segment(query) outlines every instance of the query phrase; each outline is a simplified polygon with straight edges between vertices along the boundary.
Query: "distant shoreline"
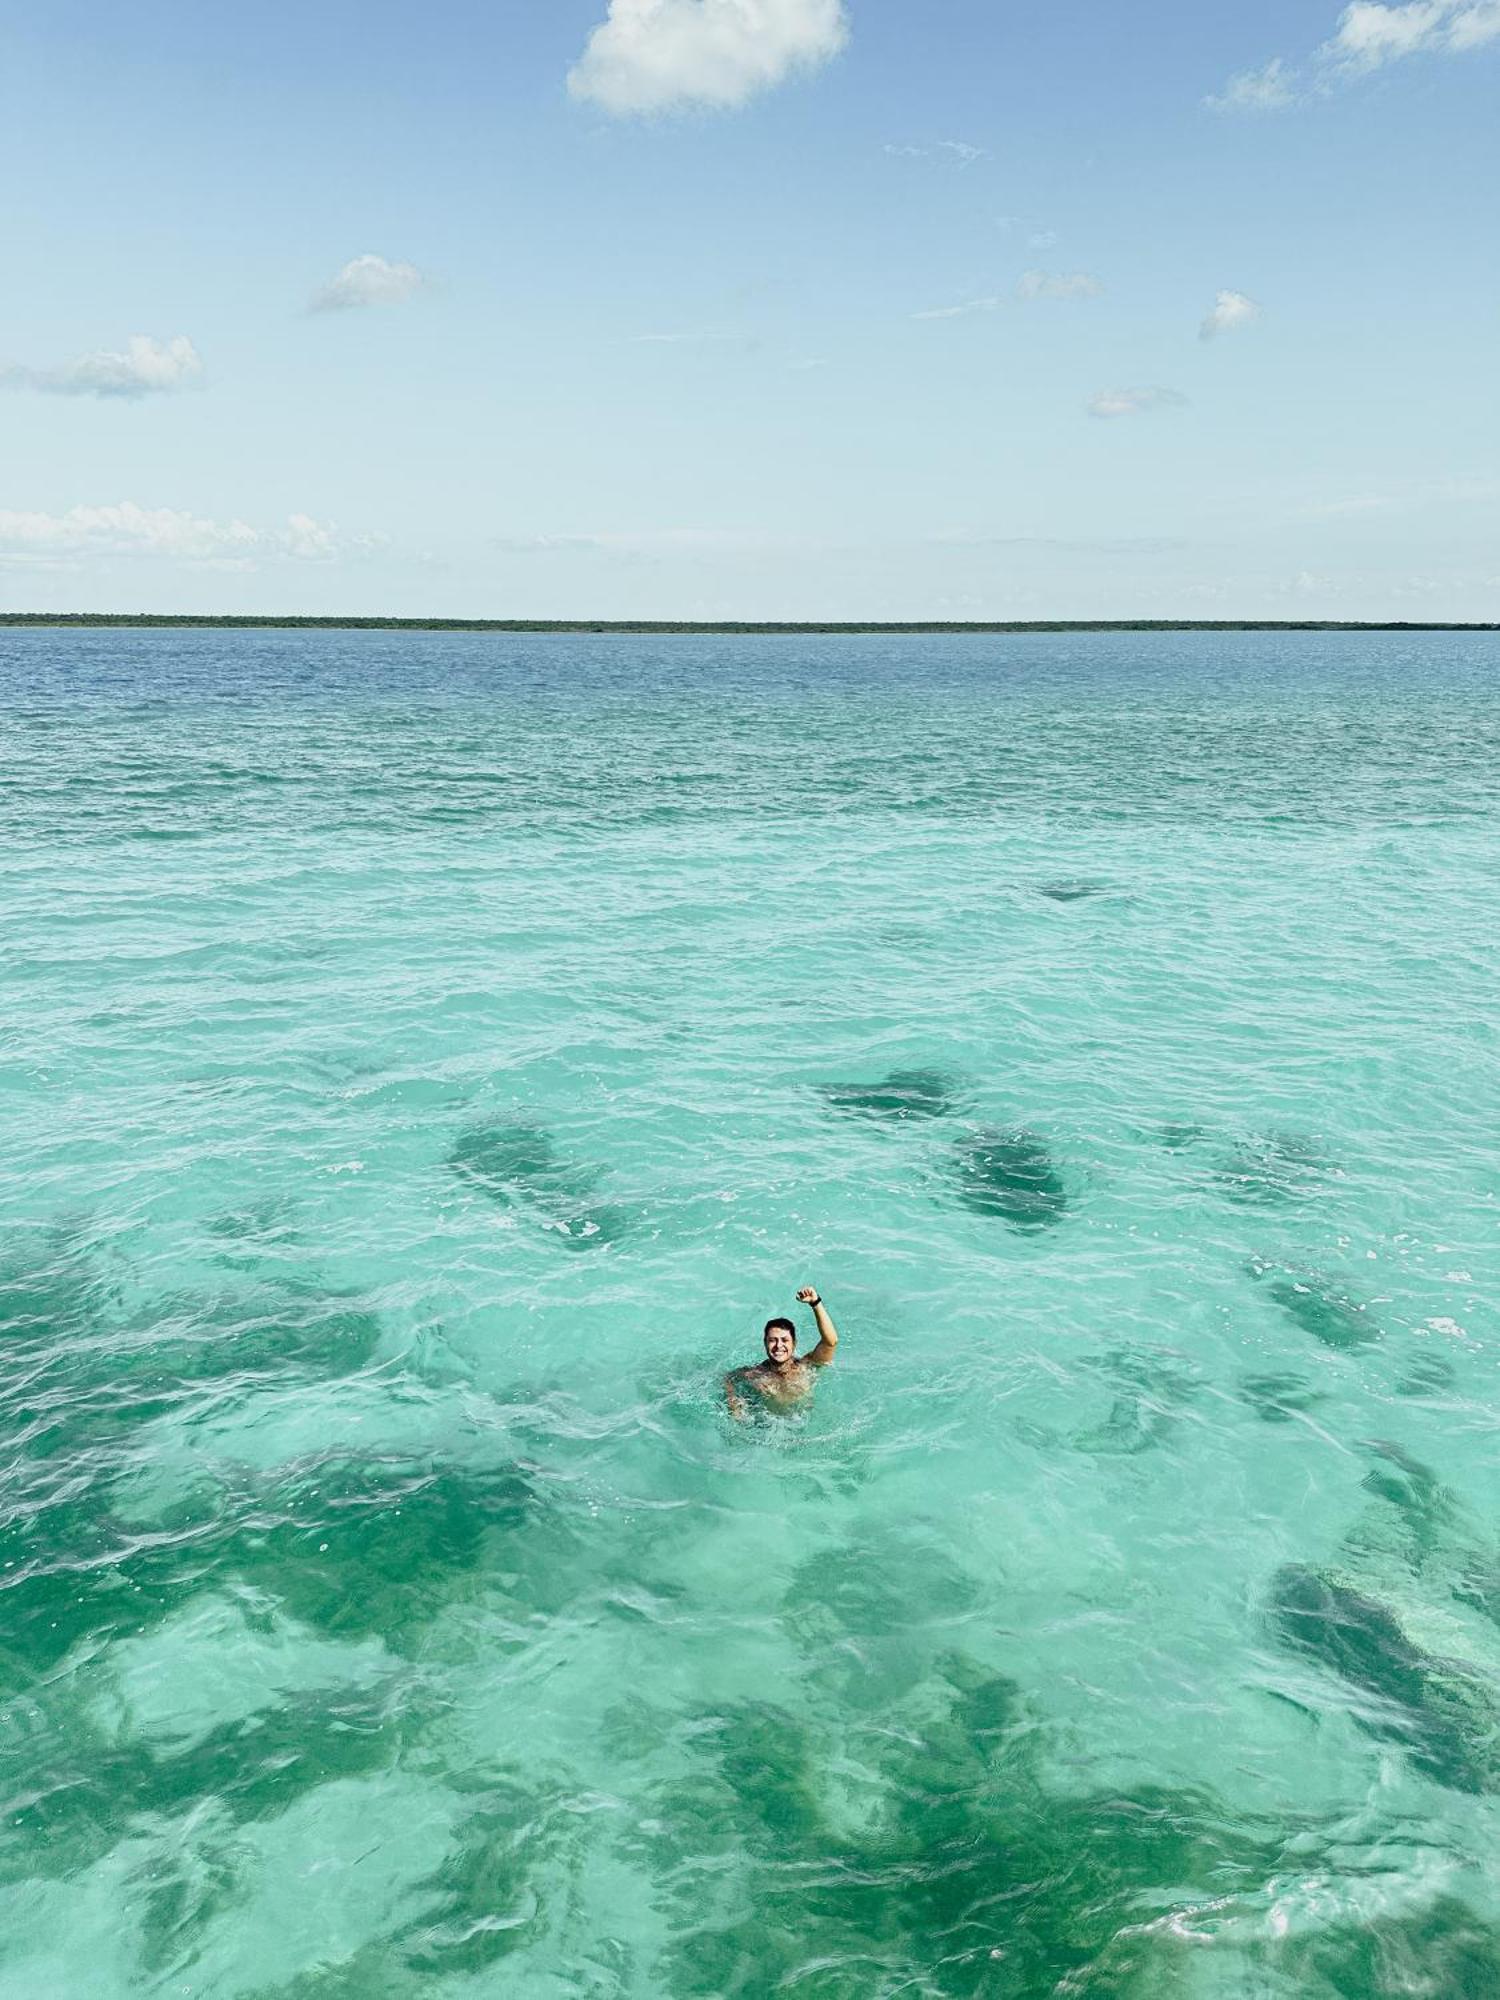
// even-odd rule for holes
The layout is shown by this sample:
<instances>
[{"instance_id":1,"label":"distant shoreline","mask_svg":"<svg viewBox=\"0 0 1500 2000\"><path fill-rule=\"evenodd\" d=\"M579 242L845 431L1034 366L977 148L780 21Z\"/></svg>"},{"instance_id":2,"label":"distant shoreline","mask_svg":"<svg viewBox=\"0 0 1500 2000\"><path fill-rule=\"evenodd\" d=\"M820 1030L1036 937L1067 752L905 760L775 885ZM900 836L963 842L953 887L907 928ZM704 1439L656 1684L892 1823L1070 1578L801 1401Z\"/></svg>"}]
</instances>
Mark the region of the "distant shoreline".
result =
<instances>
[{"instance_id":1,"label":"distant shoreline","mask_svg":"<svg viewBox=\"0 0 1500 2000\"><path fill-rule=\"evenodd\" d=\"M373 617L0 612L0 628L105 629L189 629L453 632L520 634L603 634L662 636L1006 634L1103 632L1497 632L1500 623L1427 621L1233 620L796 621L731 621L478 619Z\"/></svg>"}]
</instances>

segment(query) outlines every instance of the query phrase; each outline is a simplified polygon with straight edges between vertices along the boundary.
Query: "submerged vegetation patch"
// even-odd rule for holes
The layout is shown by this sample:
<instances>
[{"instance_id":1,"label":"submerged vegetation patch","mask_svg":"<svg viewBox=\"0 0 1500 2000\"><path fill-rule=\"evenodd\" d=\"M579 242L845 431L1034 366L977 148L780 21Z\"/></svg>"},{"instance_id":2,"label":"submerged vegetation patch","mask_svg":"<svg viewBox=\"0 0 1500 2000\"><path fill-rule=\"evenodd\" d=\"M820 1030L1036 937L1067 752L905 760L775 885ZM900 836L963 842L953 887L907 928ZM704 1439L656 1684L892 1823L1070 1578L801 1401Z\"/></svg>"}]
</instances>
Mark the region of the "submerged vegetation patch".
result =
<instances>
[{"instance_id":1,"label":"submerged vegetation patch","mask_svg":"<svg viewBox=\"0 0 1500 2000\"><path fill-rule=\"evenodd\" d=\"M1076 1448L1101 1455L1134 1455L1165 1442L1198 1392L1197 1374L1183 1356L1167 1348L1135 1346L1111 1349L1089 1358L1085 1365L1116 1392L1103 1421L1074 1437Z\"/></svg>"},{"instance_id":2,"label":"submerged vegetation patch","mask_svg":"<svg viewBox=\"0 0 1500 2000\"><path fill-rule=\"evenodd\" d=\"M1037 894L1046 899L1060 903L1069 903L1110 894L1113 884L1096 878L1075 878L1057 879L1037 885Z\"/></svg>"},{"instance_id":3,"label":"submerged vegetation patch","mask_svg":"<svg viewBox=\"0 0 1500 2000\"><path fill-rule=\"evenodd\" d=\"M629 1219L621 1206L595 1198L600 1176L593 1170L561 1157L549 1133L534 1124L513 1124L473 1127L459 1135L448 1156L448 1168L457 1178L503 1208L528 1214L571 1250L599 1249L621 1239L629 1230Z\"/></svg>"},{"instance_id":4,"label":"submerged vegetation patch","mask_svg":"<svg viewBox=\"0 0 1500 2000\"><path fill-rule=\"evenodd\" d=\"M1341 1679L1377 1705L1356 1711L1355 1720L1367 1733L1402 1744L1415 1767L1440 1784L1467 1793L1491 1793L1500 1788L1500 1694L1465 1663L1431 1654L1409 1636L1395 1610L1344 1580L1295 1563L1279 1570L1271 1589L1270 1614L1274 1630L1285 1644Z\"/></svg>"},{"instance_id":5,"label":"submerged vegetation patch","mask_svg":"<svg viewBox=\"0 0 1500 2000\"><path fill-rule=\"evenodd\" d=\"M877 1120L893 1122L922 1121L944 1117L955 1109L961 1092L957 1080L947 1072L928 1068L894 1070L878 1083L836 1083L820 1086L822 1096L831 1108Z\"/></svg>"},{"instance_id":6,"label":"submerged vegetation patch","mask_svg":"<svg viewBox=\"0 0 1500 2000\"><path fill-rule=\"evenodd\" d=\"M1304 1377L1290 1373L1269 1373L1243 1376L1238 1385L1239 1398L1263 1421L1270 1423L1287 1423L1305 1414L1327 1400L1326 1393L1319 1390Z\"/></svg>"},{"instance_id":7,"label":"submerged vegetation patch","mask_svg":"<svg viewBox=\"0 0 1500 2000\"><path fill-rule=\"evenodd\" d=\"M1354 1299L1334 1282L1315 1272L1304 1272L1255 1260L1247 1267L1251 1276L1264 1285L1271 1298L1300 1330L1324 1346L1339 1351L1356 1350L1380 1340L1383 1329L1364 1304Z\"/></svg>"},{"instance_id":8,"label":"submerged vegetation patch","mask_svg":"<svg viewBox=\"0 0 1500 2000\"><path fill-rule=\"evenodd\" d=\"M1000 1220L1022 1233L1037 1233L1053 1227L1063 1219L1069 1205L1068 1192L1047 1142L1034 1132L1024 1128L986 1130L961 1141L952 1155L952 1175L959 1202L976 1214Z\"/></svg>"},{"instance_id":9,"label":"submerged vegetation patch","mask_svg":"<svg viewBox=\"0 0 1500 2000\"><path fill-rule=\"evenodd\" d=\"M949 1655L938 1702L851 1740L837 1769L858 1757L871 1783L851 1808L822 1734L795 1708L752 1700L688 1718L693 1773L653 1789L648 1826L635 1837L644 1863L661 1886L671 1930L658 1989L675 1997L804 1992L825 2000L862 2000L899 1991L1010 2000L1065 1993L1111 2000L1163 2000L1188 1993L1195 1919L1225 1925L1238 1901L1247 1914L1278 1874L1310 1866L1307 1827L1237 1820L1208 1793L1150 1785L1093 1792L1060 1784L1047 1768L1046 1744L1014 1682L961 1656Z\"/></svg>"},{"instance_id":10,"label":"submerged vegetation patch","mask_svg":"<svg viewBox=\"0 0 1500 2000\"><path fill-rule=\"evenodd\" d=\"M1246 1139L1237 1144L1217 1172L1218 1183L1231 1200L1249 1206L1276 1206L1305 1200L1339 1175L1337 1167L1326 1156L1318 1140L1298 1132L1276 1131Z\"/></svg>"}]
</instances>

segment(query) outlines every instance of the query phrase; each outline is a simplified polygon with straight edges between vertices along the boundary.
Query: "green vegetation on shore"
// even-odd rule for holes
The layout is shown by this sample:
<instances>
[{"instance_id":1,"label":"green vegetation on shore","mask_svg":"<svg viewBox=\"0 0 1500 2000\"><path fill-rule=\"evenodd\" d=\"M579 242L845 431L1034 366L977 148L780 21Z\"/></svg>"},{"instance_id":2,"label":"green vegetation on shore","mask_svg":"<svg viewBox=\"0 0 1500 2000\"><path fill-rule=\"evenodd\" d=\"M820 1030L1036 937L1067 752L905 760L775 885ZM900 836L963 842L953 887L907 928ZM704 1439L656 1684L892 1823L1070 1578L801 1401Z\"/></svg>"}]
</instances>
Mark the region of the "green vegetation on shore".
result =
<instances>
[{"instance_id":1,"label":"green vegetation on shore","mask_svg":"<svg viewBox=\"0 0 1500 2000\"><path fill-rule=\"evenodd\" d=\"M29 613L0 611L0 627L167 629L280 629L675 635L756 635L1128 632L1319 631L1500 631L1500 624L1444 621L1210 620L818 621L560 620L114 613Z\"/></svg>"}]
</instances>

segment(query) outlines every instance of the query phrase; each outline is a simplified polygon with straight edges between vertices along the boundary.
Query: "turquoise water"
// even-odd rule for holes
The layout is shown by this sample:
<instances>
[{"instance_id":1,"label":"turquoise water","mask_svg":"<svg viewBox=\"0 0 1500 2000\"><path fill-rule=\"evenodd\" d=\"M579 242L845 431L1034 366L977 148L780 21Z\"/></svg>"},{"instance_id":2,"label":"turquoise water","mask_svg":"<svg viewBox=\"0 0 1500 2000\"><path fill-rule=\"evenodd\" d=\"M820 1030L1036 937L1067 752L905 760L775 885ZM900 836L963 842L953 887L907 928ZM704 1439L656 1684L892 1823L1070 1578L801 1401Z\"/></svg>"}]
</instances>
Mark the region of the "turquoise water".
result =
<instances>
[{"instance_id":1,"label":"turquoise water","mask_svg":"<svg viewBox=\"0 0 1500 2000\"><path fill-rule=\"evenodd\" d=\"M1100 1996L1121 2000L1500 1994L1500 1345L1500 1065L1496 1065L1500 656L1493 638L1313 635L759 639L0 633L4 1031L0 1059L0 1991L19 2000L156 1994L307 2000L564 1996ZM718 1385L805 1283L822 1288L844 1339L808 1414L735 1428Z\"/></svg>"}]
</instances>

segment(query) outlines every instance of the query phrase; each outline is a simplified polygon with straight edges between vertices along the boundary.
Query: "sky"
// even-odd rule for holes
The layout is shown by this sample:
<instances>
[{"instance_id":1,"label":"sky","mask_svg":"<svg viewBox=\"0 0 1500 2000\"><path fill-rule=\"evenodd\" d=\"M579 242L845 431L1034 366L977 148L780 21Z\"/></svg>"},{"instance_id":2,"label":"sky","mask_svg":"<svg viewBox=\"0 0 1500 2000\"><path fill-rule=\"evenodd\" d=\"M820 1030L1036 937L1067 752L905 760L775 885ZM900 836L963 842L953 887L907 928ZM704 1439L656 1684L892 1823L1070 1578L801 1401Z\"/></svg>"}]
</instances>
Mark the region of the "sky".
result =
<instances>
[{"instance_id":1,"label":"sky","mask_svg":"<svg viewBox=\"0 0 1500 2000\"><path fill-rule=\"evenodd\" d=\"M949 0L265 0L229 9L191 0L0 0L0 609L500 617L839 619L1226 618L1500 619L1499 0L1335 4Z\"/></svg>"}]
</instances>

